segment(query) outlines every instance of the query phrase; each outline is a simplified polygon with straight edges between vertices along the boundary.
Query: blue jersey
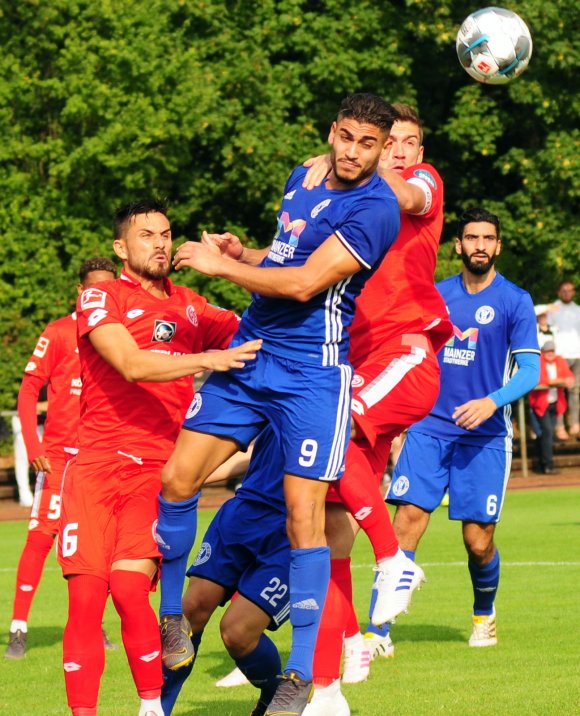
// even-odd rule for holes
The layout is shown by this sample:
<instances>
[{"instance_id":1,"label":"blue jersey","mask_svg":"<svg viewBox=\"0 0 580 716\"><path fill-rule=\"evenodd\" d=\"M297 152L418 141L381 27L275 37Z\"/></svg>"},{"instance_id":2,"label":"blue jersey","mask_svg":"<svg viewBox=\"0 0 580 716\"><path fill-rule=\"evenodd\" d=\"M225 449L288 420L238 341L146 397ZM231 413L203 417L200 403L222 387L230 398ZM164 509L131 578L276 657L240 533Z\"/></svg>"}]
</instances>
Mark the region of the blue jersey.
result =
<instances>
[{"instance_id":1,"label":"blue jersey","mask_svg":"<svg viewBox=\"0 0 580 716\"><path fill-rule=\"evenodd\" d=\"M437 286L447 305L453 325L453 336L438 354L441 371L440 393L434 408L426 418L413 426L411 430L447 440L511 450L512 431L511 422L511 406L507 405L497 410L494 415L473 430L467 430L456 425L452 417L456 407L474 399L485 397L504 386L508 381L515 365L514 354L521 352L539 352L535 315L532 300L529 294L506 279L498 273L490 285L478 293L470 294L465 289L460 274L440 282Z\"/></svg>"},{"instance_id":2,"label":"blue jersey","mask_svg":"<svg viewBox=\"0 0 580 716\"><path fill-rule=\"evenodd\" d=\"M291 175L286 185L276 233L268 255L260 265L266 267L303 266L311 254L333 233L362 266L360 271L323 291L306 302L276 298L253 294L251 303L243 316L235 343L255 338L263 338L264 350L276 355L325 366L346 363L349 344L348 328L354 315L355 301L365 282L379 265L399 232L400 216L396 197L386 183L376 173L362 186L346 190L330 190L323 184L312 190L302 189L302 182L307 169L300 165Z\"/></svg>"}]
</instances>

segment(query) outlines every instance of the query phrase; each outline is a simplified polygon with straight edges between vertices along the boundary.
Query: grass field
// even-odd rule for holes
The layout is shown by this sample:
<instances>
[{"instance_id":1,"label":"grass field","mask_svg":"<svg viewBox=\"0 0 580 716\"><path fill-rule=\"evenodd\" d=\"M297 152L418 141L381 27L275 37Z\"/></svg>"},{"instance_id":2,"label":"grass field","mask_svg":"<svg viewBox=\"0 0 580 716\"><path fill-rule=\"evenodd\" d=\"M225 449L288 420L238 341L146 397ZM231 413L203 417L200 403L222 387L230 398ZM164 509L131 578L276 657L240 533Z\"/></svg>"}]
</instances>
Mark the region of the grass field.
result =
<instances>
[{"instance_id":1,"label":"grass field","mask_svg":"<svg viewBox=\"0 0 580 716\"><path fill-rule=\"evenodd\" d=\"M472 597L459 525L448 521L445 508L437 510L417 556L428 577L428 584L415 597L411 613L401 618L392 631L396 647L396 659L374 662L367 683L343 686L354 716L425 716L434 714L536 716L580 714L580 489L508 492L503 519L496 533L502 560L502 578L497 603L499 644L496 648L468 649ZM23 662L10 662L0 658L0 714L63 715L68 713L61 667L61 636L66 614L65 584L52 553L32 609L29 636L29 653ZM215 620L208 625L196 667L173 713L177 716L193 715L236 716L249 713L257 698L251 686L229 689L214 688L214 681L228 672L233 664L220 644ZM107 653L107 665L101 690L100 711L103 715L137 716L138 702L122 650ZM0 523L0 538L3 556L0 569L1 602L0 622L8 632L16 565L26 530L26 523ZM362 624L371 582L371 554L365 538L359 538L353 560L356 602ZM119 621L113 609L107 607L106 626L112 637L120 644ZM283 656L287 653L290 629L285 625L276 638ZM205 511L200 517L200 534L213 514Z\"/></svg>"}]
</instances>

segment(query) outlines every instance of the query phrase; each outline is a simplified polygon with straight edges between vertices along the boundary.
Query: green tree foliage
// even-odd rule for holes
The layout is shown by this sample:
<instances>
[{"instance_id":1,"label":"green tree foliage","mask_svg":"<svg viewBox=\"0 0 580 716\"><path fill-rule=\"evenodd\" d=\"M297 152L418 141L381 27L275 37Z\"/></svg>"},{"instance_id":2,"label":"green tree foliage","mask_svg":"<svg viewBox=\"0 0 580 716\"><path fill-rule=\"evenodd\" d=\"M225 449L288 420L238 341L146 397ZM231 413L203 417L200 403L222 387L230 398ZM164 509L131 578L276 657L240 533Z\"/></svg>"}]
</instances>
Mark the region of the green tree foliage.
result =
<instances>
[{"instance_id":1,"label":"green tree foliage","mask_svg":"<svg viewBox=\"0 0 580 716\"><path fill-rule=\"evenodd\" d=\"M475 8L467 2L413 0L378 3L370 0L127 0L25 0L0 4L0 123L3 140L0 149L0 217L4 231L0 257L2 374L0 408L12 408L24 364L43 325L73 308L77 266L90 255L111 255L110 216L117 205L141 195L167 196L176 238L197 238L203 228L235 231L261 246L270 241L285 180L293 165L324 148L329 126L341 98L350 92L366 90L418 106L426 124L426 156L438 167L446 182L447 240L457 213L468 204L483 203L498 212L504 221L506 254L501 269L544 299L551 296L559 276L577 276L578 126L576 71L579 51L574 27L578 27L578 5L570 0L549 4L535 0L510 4L529 24L536 42L531 66L521 78L501 88L478 85L462 71L455 56L455 34L462 19ZM248 295L231 284L185 273L177 278L220 304L243 311ZM440 273L455 270L447 242L442 249Z\"/></svg>"}]
</instances>

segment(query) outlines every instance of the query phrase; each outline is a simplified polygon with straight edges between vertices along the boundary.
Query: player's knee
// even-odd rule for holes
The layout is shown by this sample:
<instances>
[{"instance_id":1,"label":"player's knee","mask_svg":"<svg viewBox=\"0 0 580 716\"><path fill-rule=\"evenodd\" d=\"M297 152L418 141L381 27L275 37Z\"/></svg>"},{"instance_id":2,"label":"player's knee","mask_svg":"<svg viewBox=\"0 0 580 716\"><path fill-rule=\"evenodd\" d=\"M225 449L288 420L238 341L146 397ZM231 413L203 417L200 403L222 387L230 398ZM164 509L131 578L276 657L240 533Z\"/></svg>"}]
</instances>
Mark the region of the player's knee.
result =
<instances>
[{"instance_id":1,"label":"player's knee","mask_svg":"<svg viewBox=\"0 0 580 716\"><path fill-rule=\"evenodd\" d=\"M490 562L495 551L495 547L493 542L486 539L484 535L480 538L476 538L469 541L465 541L465 546L469 556L478 566L482 567L489 562Z\"/></svg>"},{"instance_id":2,"label":"player's knee","mask_svg":"<svg viewBox=\"0 0 580 716\"><path fill-rule=\"evenodd\" d=\"M259 639L260 634L256 635L240 620L235 621L224 618L220 624L220 631L222 640L226 649L232 658L237 659L241 658L255 649Z\"/></svg>"},{"instance_id":3,"label":"player's knee","mask_svg":"<svg viewBox=\"0 0 580 716\"><path fill-rule=\"evenodd\" d=\"M428 524L430 514L414 505L408 505L402 504L397 506L393 525L397 537L401 543L405 543L412 541L418 541L424 532ZM413 548L412 545L408 547L404 544L406 548Z\"/></svg>"},{"instance_id":4,"label":"player's knee","mask_svg":"<svg viewBox=\"0 0 580 716\"><path fill-rule=\"evenodd\" d=\"M197 490L197 486L192 484L192 481L185 478L182 470L180 470L177 462L170 460L162 469L161 475L162 491L163 497L168 500L176 502L186 500L192 497Z\"/></svg>"},{"instance_id":5,"label":"player's knee","mask_svg":"<svg viewBox=\"0 0 580 716\"><path fill-rule=\"evenodd\" d=\"M214 610L210 608L191 591L187 590L183 597L182 602L183 613L190 623L193 633L201 632L204 629Z\"/></svg>"}]
</instances>

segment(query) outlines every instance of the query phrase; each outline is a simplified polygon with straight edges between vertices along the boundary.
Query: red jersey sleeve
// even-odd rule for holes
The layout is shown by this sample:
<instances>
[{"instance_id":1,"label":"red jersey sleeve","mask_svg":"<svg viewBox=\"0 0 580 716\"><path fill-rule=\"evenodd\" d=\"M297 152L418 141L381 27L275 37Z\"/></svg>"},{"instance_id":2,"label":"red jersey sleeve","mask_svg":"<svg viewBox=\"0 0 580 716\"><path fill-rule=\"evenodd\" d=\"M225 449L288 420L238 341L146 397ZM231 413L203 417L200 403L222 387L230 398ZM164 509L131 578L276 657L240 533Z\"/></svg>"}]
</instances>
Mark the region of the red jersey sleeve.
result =
<instances>
[{"instance_id":1,"label":"red jersey sleeve","mask_svg":"<svg viewBox=\"0 0 580 716\"><path fill-rule=\"evenodd\" d=\"M78 331L79 338L85 337L89 333L97 326L113 323L123 323L123 319L120 306L117 297L117 292L113 290L107 290L110 284L111 289L116 285L113 281L107 281L83 290L77 301L77 309Z\"/></svg>"},{"instance_id":2,"label":"red jersey sleeve","mask_svg":"<svg viewBox=\"0 0 580 716\"><path fill-rule=\"evenodd\" d=\"M401 176L408 182L413 184L421 189L425 195L425 207L421 214L415 215L424 218L436 216L441 209L443 202L443 183L441 178L435 168L429 164L424 163L406 169Z\"/></svg>"},{"instance_id":3,"label":"red jersey sleeve","mask_svg":"<svg viewBox=\"0 0 580 716\"><path fill-rule=\"evenodd\" d=\"M55 358L58 354L58 334L49 323L40 336L33 352L25 368L25 372L18 396L18 411L22 426L23 436L27 451L28 458L30 462L44 453L42 445L37 432L37 424L38 420L36 407L40 391L44 384L48 382L55 365Z\"/></svg>"},{"instance_id":4,"label":"red jersey sleeve","mask_svg":"<svg viewBox=\"0 0 580 716\"><path fill-rule=\"evenodd\" d=\"M221 309L206 302L204 310L200 317L200 325L203 334L202 345L202 351L223 349L227 348L238 329L239 323L239 319L232 311Z\"/></svg>"}]
</instances>

